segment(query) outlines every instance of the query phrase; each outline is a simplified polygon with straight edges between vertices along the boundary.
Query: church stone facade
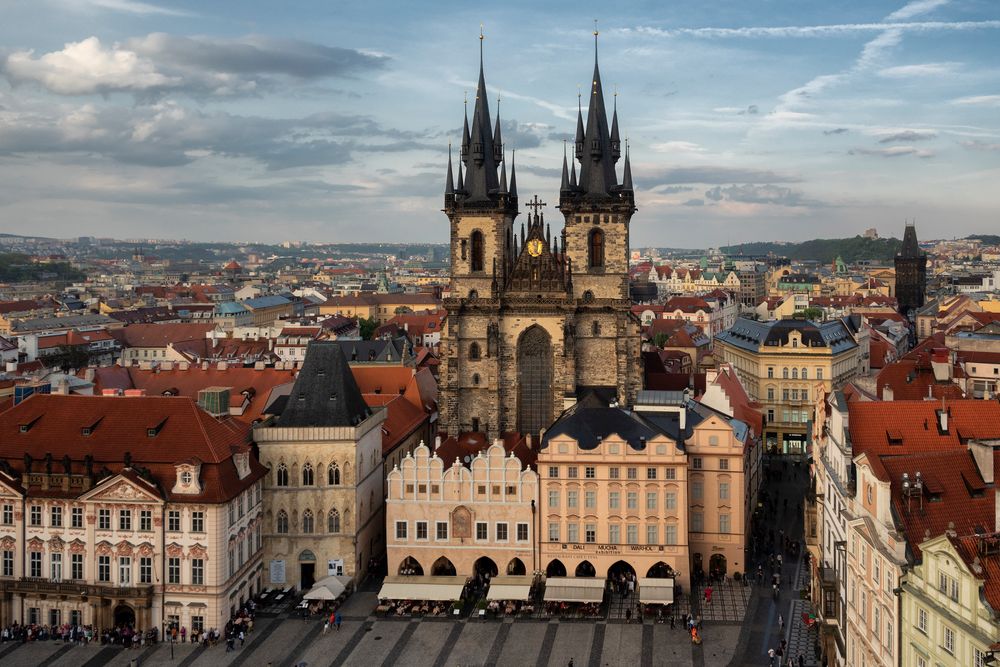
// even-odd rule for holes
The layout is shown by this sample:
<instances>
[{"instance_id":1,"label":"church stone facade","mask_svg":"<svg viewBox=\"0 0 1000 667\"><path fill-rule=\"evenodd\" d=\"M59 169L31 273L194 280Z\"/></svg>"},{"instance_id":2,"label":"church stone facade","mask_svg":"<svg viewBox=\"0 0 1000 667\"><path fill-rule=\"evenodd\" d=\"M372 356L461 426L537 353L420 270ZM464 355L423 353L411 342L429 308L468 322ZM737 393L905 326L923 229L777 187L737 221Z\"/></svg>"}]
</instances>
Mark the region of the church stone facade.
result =
<instances>
[{"instance_id":1,"label":"church stone facade","mask_svg":"<svg viewBox=\"0 0 1000 667\"><path fill-rule=\"evenodd\" d=\"M629 226L636 209L627 148L620 180L616 165L623 156L616 109L609 125L596 56L586 123L580 107L572 162L564 156L558 208L564 219L563 229L554 235L541 210L546 205L535 197L526 221L515 227L519 206L513 155L509 183L499 117L492 125L482 64L471 125L466 116L457 179L449 156L444 209L450 222L451 286L444 304L448 315L441 348L440 399L442 429L453 435L482 431L491 439L510 431L537 437L578 397L593 392L610 402L631 405L641 386L639 321L631 314L628 293Z\"/></svg>"}]
</instances>

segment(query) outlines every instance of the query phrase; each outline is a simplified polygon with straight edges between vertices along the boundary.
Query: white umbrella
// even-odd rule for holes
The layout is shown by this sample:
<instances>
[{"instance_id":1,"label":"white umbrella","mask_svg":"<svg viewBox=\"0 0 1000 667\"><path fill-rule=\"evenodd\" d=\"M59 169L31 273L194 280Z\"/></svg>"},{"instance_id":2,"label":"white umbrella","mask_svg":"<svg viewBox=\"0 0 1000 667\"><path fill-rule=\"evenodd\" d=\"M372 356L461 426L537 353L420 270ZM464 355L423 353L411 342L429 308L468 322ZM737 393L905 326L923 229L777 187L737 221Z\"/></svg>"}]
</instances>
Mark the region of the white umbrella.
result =
<instances>
[{"instance_id":1,"label":"white umbrella","mask_svg":"<svg viewBox=\"0 0 1000 667\"><path fill-rule=\"evenodd\" d=\"M337 596L325 586L317 585L303 596L303 600L334 600Z\"/></svg>"}]
</instances>

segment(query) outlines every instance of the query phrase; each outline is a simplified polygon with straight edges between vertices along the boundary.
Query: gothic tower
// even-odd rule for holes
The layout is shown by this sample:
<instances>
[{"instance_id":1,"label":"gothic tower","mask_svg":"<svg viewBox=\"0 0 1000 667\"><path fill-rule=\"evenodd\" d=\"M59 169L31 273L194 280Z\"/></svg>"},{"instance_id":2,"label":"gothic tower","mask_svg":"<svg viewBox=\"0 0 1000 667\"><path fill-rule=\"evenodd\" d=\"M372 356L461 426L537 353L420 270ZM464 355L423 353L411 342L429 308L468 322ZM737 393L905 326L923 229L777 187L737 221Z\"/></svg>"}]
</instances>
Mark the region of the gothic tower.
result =
<instances>
[{"instance_id":1,"label":"gothic tower","mask_svg":"<svg viewBox=\"0 0 1000 667\"><path fill-rule=\"evenodd\" d=\"M906 223L901 249L894 258L895 270L895 292L900 313L909 318L924 305L926 290L926 270L927 256L920 248L918 243L914 223Z\"/></svg>"}]
</instances>

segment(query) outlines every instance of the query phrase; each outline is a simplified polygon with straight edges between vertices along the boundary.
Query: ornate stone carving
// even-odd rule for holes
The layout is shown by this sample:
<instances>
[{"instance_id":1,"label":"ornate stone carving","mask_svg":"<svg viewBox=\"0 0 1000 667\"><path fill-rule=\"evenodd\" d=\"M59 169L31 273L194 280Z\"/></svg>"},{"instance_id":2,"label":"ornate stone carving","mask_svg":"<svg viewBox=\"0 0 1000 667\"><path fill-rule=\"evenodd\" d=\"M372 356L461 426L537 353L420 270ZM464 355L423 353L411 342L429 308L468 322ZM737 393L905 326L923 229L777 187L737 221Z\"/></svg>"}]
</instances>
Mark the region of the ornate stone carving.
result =
<instances>
[{"instance_id":1,"label":"ornate stone carving","mask_svg":"<svg viewBox=\"0 0 1000 667\"><path fill-rule=\"evenodd\" d=\"M452 513L452 533L455 538L472 538L472 513L466 506L458 506Z\"/></svg>"},{"instance_id":2,"label":"ornate stone carving","mask_svg":"<svg viewBox=\"0 0 1000 667\"><path fill-rule=\"evenodd\" d=\"M70 553L82 554L86 552L86 543L79 539L74 539L70 544L69 549Z\"/></svg>"},{"instance_id":3,"label":"ornate stone carving","mask_svg":"<svg viewBox=\"0 0 1000 667\"><path fill-rule=\"evenodd\" d=\"M16 540L9 536L4 536L0 541L0 547L4 550L13 550L16 544Z\"/></svg>"},{"instance_id":4,"label":"ornate stone carving","mask_svg":"<svg viewBox=\"0 0 1000 667\"><path fill-rule=\"evenodd\" d=\"M64 547L64 543L62 539L57 536L53 536L49 541L49 547L50 551L62 551Z\"/></svg>"},{"instance_id":5,"label":"ornate stone carving","mask_svg":"<svg viewBox=\"0 0 1000 667\"><path fill-rule=\"evenodd\" d=\"M113 548L111 544L106 541L102 541L96 545L96 551L97 555L105 555L109 556L113 554Z\"/></svg>"},{"instance_id":6,"label":"ornate stone carving","mask_svg":"<svg viewBox=\"0 0 1000 667\"><path fill-rule=\"evenodd\" d=\"M40 552L44 550L44 543L41 539L37 537L33 537L27 543L29 551L34 552Z\"/></svg>"},{"instance_id":7,"label":"ornate stone carving","mask_svg":"<svg viewBox=\"0 0 1000 667\"><path fill-rule=\"evenodd\" d=\"M154 549L153 545L147 542L144 542L139 545L137 549L139 556L144 557L151 557L154 553Z\"/></svg>"},{"instance_id":8,"label":"ornate stone carving","mask_svg":"<svg viewBox=\"0 0 1000 667\"><path fill-rule=\"evenodd\" d=\"M116 547L116 551L117 555L122 556L129 556L133 555L134 549L132 545L126 541L121 541Z\"/></svg>"}]
</instances>

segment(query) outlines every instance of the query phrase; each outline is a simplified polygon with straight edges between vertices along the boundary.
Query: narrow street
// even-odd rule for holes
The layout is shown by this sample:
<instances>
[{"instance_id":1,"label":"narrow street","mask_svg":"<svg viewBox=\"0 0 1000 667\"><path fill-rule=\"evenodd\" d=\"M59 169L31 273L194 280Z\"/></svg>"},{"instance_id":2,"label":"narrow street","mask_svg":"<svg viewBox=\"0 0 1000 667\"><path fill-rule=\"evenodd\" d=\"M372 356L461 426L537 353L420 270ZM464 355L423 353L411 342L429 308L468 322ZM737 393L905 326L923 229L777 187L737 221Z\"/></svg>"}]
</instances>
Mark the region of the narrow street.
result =
<instances>
[{"instance_id":1,"label":"narrow street","mask_svg":"<svg viewBox=\"0 0 1000 667\"><path fill-rule=\"evenodd\" d=\"M796 465L790 457L765 457L765 478L762 483L762 499L766 497L763 514L759 519L759 529L756 550L752 557L753 568L748 570L754 584L754 592L747 614L734 665L769 665L768 650L773 648L777 653L783 639L787 644L780 664L784 667L790 655L797 667L799 654L803 655L804 665L819 665L815 652L815 631L806 628L801 614L809 609L809 602L801 599L799 591L808 586L808 567L804 560L802 505L808 483L808 467L803 461ZM796 554L783 548L782 537L799 544ZM776 600L772 586L774 574L780 574L780 584ZM771 568L770 556L782 555L782 566ZM758 584L757 565L762 565L763 580ZM777 656L773 664L779 665Z\"/></svg>"}]
</instances>

